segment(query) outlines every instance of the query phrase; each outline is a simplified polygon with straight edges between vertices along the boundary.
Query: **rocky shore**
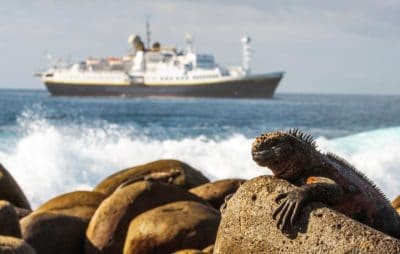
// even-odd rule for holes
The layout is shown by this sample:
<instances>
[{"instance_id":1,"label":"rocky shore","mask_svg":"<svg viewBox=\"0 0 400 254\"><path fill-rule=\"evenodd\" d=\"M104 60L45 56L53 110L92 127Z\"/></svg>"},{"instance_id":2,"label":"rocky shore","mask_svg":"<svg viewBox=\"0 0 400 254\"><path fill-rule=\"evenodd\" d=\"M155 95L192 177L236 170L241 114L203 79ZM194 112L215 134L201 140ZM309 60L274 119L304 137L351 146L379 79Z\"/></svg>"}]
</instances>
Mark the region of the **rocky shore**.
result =
<instances>
[{"instance_id":1,"label":"rocky shore","mask_svg":"<svg viewBox=\"0 0 400 254\"><path fill-rule=\"evenodd\" d=\"M279 194L297 188L285 181L269 176L262 176L246 181L242 179L226 179L210 182L202 173L183 162L175 160L160 160L119 171L103 180L91 191L75 191L55 197L33 210L24 193L8 171L0 164L0 253L76 254L113 253L257 253L400 253L400 241L360 223L319 203L312 203L306 206L291 232L281 233L271 215L277 206L274 198Z\"/></svg>"}]
</instances>

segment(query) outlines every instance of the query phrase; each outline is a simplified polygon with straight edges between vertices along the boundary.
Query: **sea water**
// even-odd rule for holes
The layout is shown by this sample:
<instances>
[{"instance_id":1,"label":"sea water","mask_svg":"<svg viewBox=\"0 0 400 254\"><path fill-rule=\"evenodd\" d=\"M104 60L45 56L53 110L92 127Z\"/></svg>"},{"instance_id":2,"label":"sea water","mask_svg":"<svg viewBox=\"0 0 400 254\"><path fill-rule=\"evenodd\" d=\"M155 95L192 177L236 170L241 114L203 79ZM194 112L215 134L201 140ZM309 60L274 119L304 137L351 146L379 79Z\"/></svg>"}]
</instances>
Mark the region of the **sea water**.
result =
<instances>
[{"instance_id":1,"label":"sea water","mask_svg":"<svg viewBox=\"0 0 400 254\"><path fill-rule=\"evenodd\" d=\"M0 162L11 172L35 207L52 197L69 191L90 189L107 176L119 170L154 160L171 158L184 161L201 171L212 180L233 177L248 178L271 173L268 169L257 166L252 160L250 153L252 140L262 132L299 128L313 135L320 150L333 152L345 158L374 181L390 199L400 194L400 96L314 95L278 94L271 100L221 99L135 98L98 98L52 97L45 91L22 91L0 90Z\"/></svg>"}]
</instances>

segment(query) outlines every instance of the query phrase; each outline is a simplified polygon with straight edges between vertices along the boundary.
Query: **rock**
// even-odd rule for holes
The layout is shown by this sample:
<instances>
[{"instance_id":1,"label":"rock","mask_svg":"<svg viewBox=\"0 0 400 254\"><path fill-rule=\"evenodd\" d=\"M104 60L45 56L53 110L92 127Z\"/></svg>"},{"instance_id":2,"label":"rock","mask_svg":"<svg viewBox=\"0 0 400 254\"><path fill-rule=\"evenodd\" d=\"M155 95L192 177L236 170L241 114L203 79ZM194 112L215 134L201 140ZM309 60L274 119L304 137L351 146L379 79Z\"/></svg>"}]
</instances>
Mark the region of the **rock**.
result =
<instances>
[{"instance_id":1,"label":"rock","mask_svg":"<svg viewBox=\"0 0 400 254\"><path fill-rule=\"evenodd\" d=\"M76 191L72 192L58 196L48 201L39 207L35 212L48 212L59 213L67 215L76 216L82 218L90 219L101 202L105 199L105 195L100 193L89 191Z\"/></svg>"},{"instance_id":2,"label":"rock","mask_svg":"<svg viewBox=\"0 0 400 254\"><path fill-rule=\"evenodd\" d=\"M293 231L283 234L276 226L276 222L272 218L273 211L278 207L274 200L278 194L292 190L294 186L285 181L268 176L261 176L248 181L241 186L233 197L227 203L227 207L223 212L214 249L215 254L224 253L384 253L400 253L400 240L391 237L383 233L373 229L327 207L320 203L311 203L304 208L295 225Z\"/></svg>"},{"instance_id":3,"label":"rock","mask_svg":"<svg viewBox=\"0 0 400 254\"><path fill-rule=\"evenodd\" d=\"M110 176L97 185L94 189L94 191L106 194L108 196L123 183L144 180L144 178L153 178L162 180L188 189L208 182L210 181L200 172L191 167L185 163L177 160L157 160L149 163L120 171Z\"/></svg>"},{"instance_id":4,"label":"rock","mask_svg":"<svg viewBox=\"0 0 400 254\"><path fill-rule=\"evenodd\" d=\"M41 206L30 215L21 220L23 237L30 244L40 253L84 253L85 233L90 220L99 205L105 198L105 194L87 191L77 191L58 196L50 200Z\"/></svg>"},{"instance_id":5,"label":"rock","mask_svg":"<svg viewBox=\"0 0 400 254\"><path fill-rule=\"evenodd\" d=\"M86 234L86 254L97 253L122 253L123 246L130 221L139 214L155 207L169 203L182 200L191 200L206 203L205 201L184 189L171 184L161 182L145 181L141 181L126 186L117 190L101 203L90 222Z\"/></svg>"},{"instance_id":6,"label":"rock","mask_svg":"<svg viewBox=\"0 0 400 254\"><path fill-rule=\"evenodd\" d=\"M214 208L219 209L224 202L225 198L227 195L235 193L236 191L245 180L241 179L226 179L200 185L194 188L190 189L190 192L202 198L210 203Z\"/></svg>"},{"instance_id":7,"label":"rock","mask_svg":"<svg viewBox=\"0 0 400 254\"><path fill-rule=\"evenodd\" d=\"M213 254L214 246L214 244L211 245L207 247L202 250L204 253L205 254Z\"/></svg>"},{"instance_id":8,"label":"rock","mask_svg":"<svg viewBox=\"0 0 400 254\"><path fill-rule=\"evenodd\" d=\"M31 210L30 204L29 203L25 195L17 183L9 172L0 164L0 200L5 200L18 207Z\"/></svg>"},{"instance_id":9,"label":"rock","mask_svg":"<svg viewBox=\"0 0 400 254\"><path fill-rule=\"evenodd\" d=\"M391 202L392 205L396 210L400 215L400 195L398 196Z\"/></svg>"},{"instance_id":10,"label":"rock","mask_svg":"<svg viewBox=\"0 0 400 254\"><path fill-rule=\"evenodd\" d=\"M215 240L217 230L220 220L220 214L218 210L200 203L191 201L180 201L157 207L142 214L133 219L130 225L126 239L123 254L169 253L186 248L200 249L212 244ZM203 253L201 252L189 252L192 253Z\"/></svg>"},{"instance_id":11,"label":"rock","mask_svg":"<svg viewBox=\"0 0 400 254\"><path fill-rule=\"evenodd\" d=\"M14 206L14 208L16 212L19 219L21 219L27 216L32 213L32 210L28 209L21 208L17 207Z\"/></svg>"},{"instance_id":12,"label":"rock","mask_svg":"<svg viewBox=\"0 0 400 254\"><path fill-rule=\"evenodd\" d=\"M12 205L7 201L0 200L0 235L7 236L11 236L19 238L21 237L21 233L18 215L13 205Z\"/></svg>"},{"instance_id":13,"label":"rock","mask_svg":"<svg viewBox=\"0 0 400 254\"><path fill-rule=\"evenodd\" d=\"M185 249L181 250L173 252L173 254L203 254L205 253L201 250L193 249Z\"/></svg>"},{"instance_id":14,"label":"rock","mask_svg":"<svg viewBox=\"0 0 400 254\"><path fill-rule=\"evenodd\" d=\"M88 219L68 215L59 213L49 212L35 212L21 220L21 226L23 239L29 243L39 254L61 254L84 253L85 231L88 223Z\"/></svg>"},{"instance_id":15,"label":"rock","mask_svg":"<svg viewBox=\"0 0 400 254\"><path fill-rule=\"evenodd\" d=\"M3 254L36 254L35 250L27 243L24 240L12 237L6 236L0 236L0 253Z\"/></svg>"}]
</instances>

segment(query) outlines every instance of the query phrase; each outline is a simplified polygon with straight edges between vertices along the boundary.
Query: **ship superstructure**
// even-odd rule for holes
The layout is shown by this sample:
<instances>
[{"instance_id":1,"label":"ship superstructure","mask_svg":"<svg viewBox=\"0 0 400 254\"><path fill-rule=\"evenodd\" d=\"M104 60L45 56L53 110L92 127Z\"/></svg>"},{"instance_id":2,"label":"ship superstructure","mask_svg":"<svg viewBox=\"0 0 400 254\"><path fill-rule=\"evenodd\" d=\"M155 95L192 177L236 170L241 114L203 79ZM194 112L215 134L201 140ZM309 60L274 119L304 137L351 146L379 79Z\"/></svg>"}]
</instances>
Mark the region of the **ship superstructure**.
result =
<instances>
[{"instance_id":1,"label":"ship superstructure","mask_svg":"<svg viewBox=\"0 0 400 254\"><path fill-rule=\"evenodd\" d=\"M257 75L252 75L250 67L251 41L248 36L242 37L243 53L243 64L239 67L225 67L216 63L213 54L200 54L194 51L193 38L190 34L186 34L186 49L182 50L172 47L165 47L157 42L146 48L139 35L131 34L127 40L132 46L132 52L123 57L95 58L89 58L84 61L67 66L59 65L54 66L41 75L42 80L52 95L105 96L113 95L120 96L180 96L203 97L259 97L264 98L272 96L283 74L279 72ZM149 38L147 44L150 44Z\"/></svg>"}]
</instances>

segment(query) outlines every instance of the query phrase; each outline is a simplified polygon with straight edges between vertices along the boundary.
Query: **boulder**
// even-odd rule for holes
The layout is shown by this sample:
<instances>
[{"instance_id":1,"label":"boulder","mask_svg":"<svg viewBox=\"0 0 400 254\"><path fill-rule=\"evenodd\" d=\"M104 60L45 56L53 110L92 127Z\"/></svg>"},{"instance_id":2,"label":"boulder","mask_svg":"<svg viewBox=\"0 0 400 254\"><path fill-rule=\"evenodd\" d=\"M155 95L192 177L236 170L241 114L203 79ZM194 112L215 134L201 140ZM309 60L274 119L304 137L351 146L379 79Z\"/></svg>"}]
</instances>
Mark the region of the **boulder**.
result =
<instances>
[{"instance_id":1,"label":"boulder","mask_svg":"<svg viewBox=\"0 0 400 254\"><path fill-rule=\"evenodd\" d=\"M84 253L85 233L90 220L99 205L105 198L104 194L88 191L76 191L55 197L42 205L30 215L21 220L23 238L35 248L40 253Z\"/></svg>"},{"instance_id":2,"label":"boulder","mask_svg":"<svg viewBox=\"0 0 400 254\"><path fill-rule=\"evenodd\" d=\"M395 208L398 213L400 213L400 195L396 197L391 203L394 208Z\"/></svg>"},{"instance_id":3,"label":"boulder","mask_svg":"<svg viewBox=\"0 0 400 254\"><path fill-rule=\"evenodd\" d=\"M5 200L18 207L26 209L31 209L30 205L25 195L20 187L9 172L0 164L0 200Z\"/></svg>"},{"instance_id":4,"label":"boulder","mask_svg":"<svg viewBox=\"0 0 400 254\"><path fill-rule=\"evenodd\" d=\"M245 180L241 179L223 179L225 180L220 180L213 182L204 184L190 189L190 192L202 198L210 203L214 208L219 209L224 202L226 196L235 193L236 191Z\"/></svg>"},{"instance_id":5,"label":"boulder","mask_svg":"<svg viewBox=\"0 0 400 254\"><path fill-rule=\"evenodd\" d=\"M202 250L204 253L205 254L213 254L214 246L214 244L210 245Z\"/></svg>"},{"instance_id":6,"label":"boulder","mask_svg":"<svg viewBox=\"0 0 400 254\"><path fill-rule=\"evenodd\" d=\"M0 200L0 235L6 236L21 237L21 233L18 215L13 205L12 205L7 201Z\"/></svg>"},{"instance_id":7,"label":"boulder","mask_svg":"<svg viewBox=\"0 0 400 254\"><path fill-rule=\"evenodd\" d=\"M171 184L154 181L141 181L126 186L117 190L100 204L89 224L86 234L86 254L97 253L122 253L123 246L130 221L141 213L158 206L177 201L184 200L191 200L206 203L205 201L184 189Z\"/></svg>"},{"instance_id":8,"label":"boulder","mask_svg":"<svg viewBox=\"0 0 400 254\"><path fill-rule=\"evenodd\" d=\"M27 216L32 213L32 210L23 208L15 207L14 205L14 208L16 212L19 219L21 219Z\"/></svg>"},{"instance_id":9,"label":"boulder","mask_svg":"<svg viewBox=\"0 0 400 254\"><path fill-rule=\"evenodd\" d=\"M261 176L248 181L241 186L235 194L227 203L226 208L223 212L214 248L214 253L337 253L400 253L400 241L356 221L317 202L308 204L302 211L292 231L283 234L276 226L276 221L272 219L272 213L277 207L275 200L278 194L293 190L295 187L287 182L270 176Z\"/></svg>"},{"instance_id":10,"label":"boulder","mask_svg":"<svg viewBox=\"0 0 400 254\"><path fill-rule=\"evenodd\" d=\"M110 176L98 184L94 189L94 191L106 194L108 196L118 188L122 184L126 184L147 179L157 179L183 187L188 189L208 182L209 181L204 175L187 164L177 160L158 160L146 164L126 169L118 172Z\"/></svg>"},{"instance_id":11,"label":"boulder","mask_svg":"<svg viewBox=\"0 0 400 254\"><path fill-rule=\"evenodd\" d=\"M55 254L53 253L61 254L84 253L85 231L88 224L88 219L59 213L49 212L35 212L21 220L21 226L23 239L27 242L40 254Z\"/></svg>"},{"instance_id":12,"label":"boulder","mask_svg":"<svg viewBox=\"0 0 400 254\"><path fill-rule=\"evenodd\" d=\"M173 254L203 254L205 253L201 250L193 249L185 249L181 250L173 252Z\"/></svg>"},{"instance_id":13,"label":"boulder","mask_svg":"<svg viewBox=\"0 0 400 254\"><path fill-rule=\"evenodd\" d=\"M6 236L0 236L0 253L3 254L36 254L35 250L27 243L24 240L12 237Z\"/></svg>"},{"instance_id":14,"label":"boulder","mask_svg":"<svg viewBox=\"0 0 400 254\"><path fill-rule=\"evenodd\" d=\"M133 219L130 224L125 242L123 253L128 254L165 253L169 253L187 248L200 249L214 243L218 226L220 221L220 212L212 207L197 202L189 201L180 201L157 207L142 214ZM201 251L197 252L190 251L186 253L202 253Z\"/></svg>"},{"instance_id":15,"label":"boulder","mask_svg":"<svg viewBox=\"0 0 400 254\"><path fill-rule=\"evenodd\" d=\"M100 193L89 191L75 191L58 196L48 201L40 206L35 212L48 212L59 213L78 217L83 218L90 219L99 205L104 200L106 196Z\"/></svg>"}]
</instances>

